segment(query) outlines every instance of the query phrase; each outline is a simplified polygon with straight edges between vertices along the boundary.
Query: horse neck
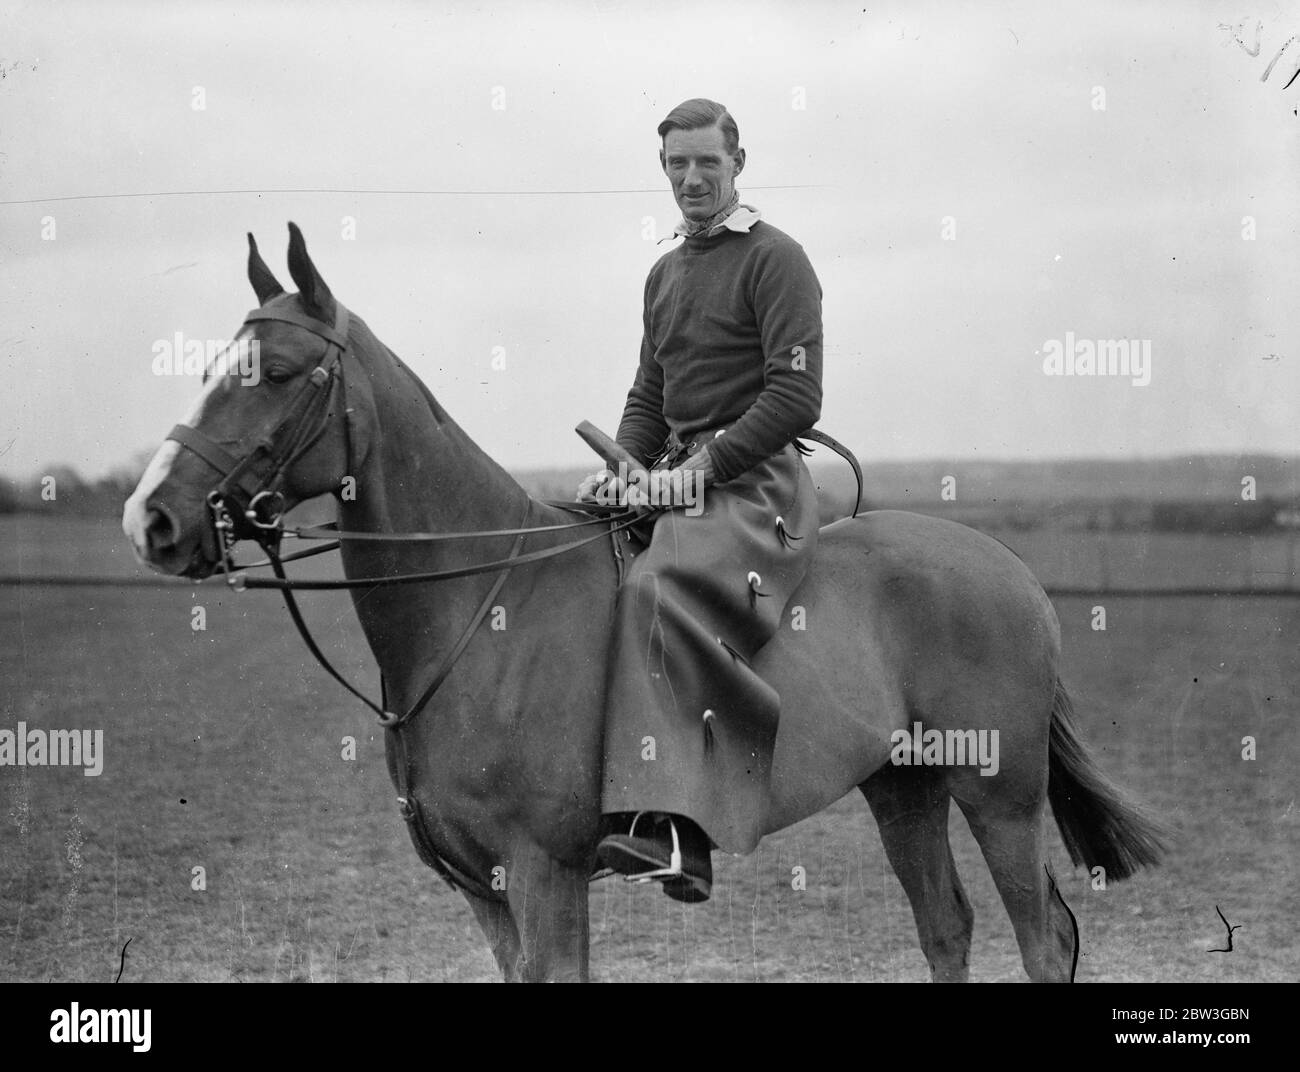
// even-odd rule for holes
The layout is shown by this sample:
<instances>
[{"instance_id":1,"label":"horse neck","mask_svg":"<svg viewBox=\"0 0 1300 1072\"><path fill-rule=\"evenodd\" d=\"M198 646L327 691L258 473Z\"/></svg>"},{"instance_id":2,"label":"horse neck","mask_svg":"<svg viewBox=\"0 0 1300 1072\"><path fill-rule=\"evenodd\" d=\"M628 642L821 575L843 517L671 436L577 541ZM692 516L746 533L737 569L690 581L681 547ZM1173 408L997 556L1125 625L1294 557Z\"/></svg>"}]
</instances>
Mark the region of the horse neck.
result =
<instances>
[{"instance_id":1,"label":"horse neck","mask_svg":"<svg viewBox=\"0 0 1300 1072\"><path fill-rule=\"evenodd\" d=\"M383 366L371 373L376 419L369 450L359 469L356 499L343 502L343 512L366 531L463 531L519 527L531 500L525 491L465 433L402 362L378 344L383 357L369 364Z\"/></svg>"},{"instance_id":2,"label":"horse neck","mask_svg":"<svg viewBox=\"0 0 1300 1072\"><path fill-rule=\"evenodd\" d=\"M449 417L424 386L363 324L354 329L374 399L375 427L369 431L369 446L355 473L355 497L340 497L340 524L343 529L377 533L482 531L523 527L543 509ZM390 587L354 593L354 601L372 650L391 686L402 694L405 678L427 676L429 659L448 649L492 583L491 574L435 583ZM344 572L350 577L425 572L507 557L513 541L507 537L436 543L344 542Z\"/></svg>"}]
</instances>

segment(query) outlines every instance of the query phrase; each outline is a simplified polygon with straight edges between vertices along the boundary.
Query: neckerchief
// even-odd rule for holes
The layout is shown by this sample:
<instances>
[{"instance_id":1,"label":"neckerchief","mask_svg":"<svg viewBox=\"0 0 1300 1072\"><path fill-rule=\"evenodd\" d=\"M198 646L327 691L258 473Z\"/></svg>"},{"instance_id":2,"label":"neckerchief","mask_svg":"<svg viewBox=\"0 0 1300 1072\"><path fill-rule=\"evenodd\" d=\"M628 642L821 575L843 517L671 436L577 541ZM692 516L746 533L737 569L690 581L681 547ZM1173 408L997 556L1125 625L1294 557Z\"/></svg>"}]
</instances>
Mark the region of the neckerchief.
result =
<instances>
[{"instance_id":1,"label":"neckerchief","mask_svg":"<svg viewBox=\"0 0 1300 1072\"><path fill-rule=\"evenodd\" d=\"M702 221L693 221L683 218L674 231L674 235L689 237L694 237L698 236L711 237L716 229L720 229L728 217L740 208L738 190L733 190L732 198L724 208Z\"/></svg>"}]
</instances>

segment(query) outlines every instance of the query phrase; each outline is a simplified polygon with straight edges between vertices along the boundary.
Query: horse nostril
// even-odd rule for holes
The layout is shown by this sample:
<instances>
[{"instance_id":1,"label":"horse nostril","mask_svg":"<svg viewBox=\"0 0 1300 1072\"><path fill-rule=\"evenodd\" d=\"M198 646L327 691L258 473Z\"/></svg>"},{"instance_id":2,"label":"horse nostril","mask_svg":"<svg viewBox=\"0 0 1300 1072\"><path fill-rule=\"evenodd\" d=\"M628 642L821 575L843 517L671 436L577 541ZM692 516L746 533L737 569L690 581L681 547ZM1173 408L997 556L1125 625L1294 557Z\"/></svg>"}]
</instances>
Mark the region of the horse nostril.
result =
<instances>
[{"instance_id":1,"label":"horse nostril","mask_svg":"<svg viewBox=\"0 0 1300 1072\"><path fill-rule=\"evenodd\" d=\"M149 551L154 552L166 551L175 545L179 530L174 518L165 507L152 505L147 508L147 521L145 530Z\"/></svg>"}]
</instances>

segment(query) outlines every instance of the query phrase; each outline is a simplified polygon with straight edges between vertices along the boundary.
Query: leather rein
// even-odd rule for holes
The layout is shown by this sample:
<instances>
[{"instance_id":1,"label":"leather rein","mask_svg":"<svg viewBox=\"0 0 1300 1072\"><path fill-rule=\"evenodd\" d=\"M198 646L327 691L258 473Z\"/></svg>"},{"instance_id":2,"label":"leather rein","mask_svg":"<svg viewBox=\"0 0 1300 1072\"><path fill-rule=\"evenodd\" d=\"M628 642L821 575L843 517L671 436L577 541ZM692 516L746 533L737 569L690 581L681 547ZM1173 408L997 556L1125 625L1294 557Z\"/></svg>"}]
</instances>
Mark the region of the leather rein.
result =
<instances>
[{"instance_id":1,"label":"leather rein","mask_svg":"<svg viewBox=\"0 0 1300 1072\"><path fill-rule=\"evenodd\" d=\"M410 792L408 750L401 729L427 707L471 641L513 569L568 553L602 539L614 538L615 556L619 556L617 534L643 519L636 510L597 509L597 515L578 522L529 527L527 522L533 503L529 498L519 528L462 532L379 533L348 531L326 526L285 527L283 484L287 470L322 438L332 417L330 403L336 390L342 395L348 472L353 460L342 358L349 349L349 311L338 302L333 326L290 307L260 307L246 315L244 326L271 320L296 326L326 341L327 350L274 428L258 437L242 460L201 431L184 423L175 425L167 436L204 461L221 479L206 497L211 523L204 531L204 548L218 563L228 586L235 590L278 589L305 646L326 672L377 716L395 746L399 807L420 858L453 887L492 899L496 895L480 880L468 875L438 854L418 800ZM380 702L376 704L355 687L333 666L312 636L294 596L295 591L360 589L442 581L483 574L497 574L491 586L456 642L443 657L421 695L402 713L390 711L382 673ZM368 541L433 543L514 536L508 557L456 568L390 576L296 581L286 575L283 564L335 550L345 541ZM596 526L595 535L521 554L527 536L583 529ZM826 434L811 429L797 437L823 443L850 461L858 483L857 514L862 498L862 473L853 454ZM241 567L232 560L233 546L242 538L257 541L267 558ZM285 535L331 543L281 556L280 542ZM270 565L275 577L248 578L246 569ZM549 503L569 510L570 504Z\"/></svg>"},{"instance_id":2,"label":"leather rein","mask_svg":"<svg viewBox=\"0 0 1300 1072\"><path fill-rule=\"evenodd\" d=\"M327 341L326 352L275 427L255 440L252 451L240 460L200 430L178 423L167 436L204 461L221 479L206 497L211 523L204 533L205 549L218 560L227 584L234 589L279 589L296 629L311 654L328 674L378 716L379 724L390 733L395 750L399 808L420 858L454 888L491 898L496 895L480 880L465 873L438 853L418 800L411 794L408 746L400 730L428 706L491 609L512 568L561 555L616 534L640 520L635 510L618 511L573 523L527 527L533 501L529 499L519 528L470 532L389 534L341 531L317 527L286 529L283 520L285 498L282 489L287 470L323 436L332 415L329 404L336 389L343 395L345 428L348 424L342 358L349 348L347 311L340 303L332 326L290 308L261 307L249 313L244 322L276 321L295 325ZM455 644L446 653L420 696L401 713L388 709L386 684L381 673L381 698L376 705L334 667L314 639L295 598L295 590L338 590L434 582L491 573L497 576ZM512 536L516 537L508 557L452 569L391 576L329 580L290 580L285 573L284 563L337 549L344 540L374 540L430 543ZM566 531L600 526L595 535L525 554L520 552L528 535ZM267 559L244 568L233 563L233 545L245 537L257 541ZM326 545L281 557L278 545L285 534L307 539L333 539ZM245 569L269 564L274 578L248 578ZM350 429L347 433L348 467L352 462Z\"/></svg>"},{"instance_id":3,"label":"leather rein","mask_svg":"<svg viewBox=\"0 0 1300 1072\"><path fill-rule=\"evenodd\" d=\"M178 423L167 436L203 460L222 478L206 497L212 523L205 535L215 550L227 584L234 589L278 589L306 646L325 671L376 714L385 729L405 724L427 705L478 628L512 569L567 553L628 527L639 519L634 511L622 511L573 523L526 527L531 501L519 528L466 532L393 534L343 531L322 527L286 528L283 522L283 482L286 471L322 437L332 416L328 406L336 389L343 393L346 422L346 391L342 358L350 346L348 338L349 314L338 302L333 326L291 308L260 307L246 315L244 325L271 320L291 324L325 339L328 349L275 427L255 440L252 451L240 460L200 430ZM434 582L490 573L498 575L488 594L418 700L403 713L395 713L365 697L334 668L312 637L293 595L296 590L341 590ZM284 563L337 549L342 541L444 542L514 536L515 543L508 557L451 569L390 576L318 580L290 580L283 570ZM527 535L568 531L600 525L594 536L521 555ZM233 544L244 538L256 540L267 560L241 567L232 561ZM305 539L332 539L329 545L281 556L278 545L285 534ZM244 570L269 564L276 576L272 578L249 578ZM350 435L347 449L351 465Z\"/></svg>"}]
</instances>

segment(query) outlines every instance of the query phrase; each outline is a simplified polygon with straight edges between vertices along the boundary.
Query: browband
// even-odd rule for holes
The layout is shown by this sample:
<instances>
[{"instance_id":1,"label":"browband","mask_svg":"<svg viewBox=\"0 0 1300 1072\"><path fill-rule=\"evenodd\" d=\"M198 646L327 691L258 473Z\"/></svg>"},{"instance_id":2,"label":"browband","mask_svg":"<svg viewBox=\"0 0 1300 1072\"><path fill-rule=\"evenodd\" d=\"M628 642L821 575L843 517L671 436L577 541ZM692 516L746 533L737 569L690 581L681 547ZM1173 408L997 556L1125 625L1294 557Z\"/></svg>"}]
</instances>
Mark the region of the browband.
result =
<instances>
[{"instance_id":1,"label":"browband","mask_svg":"<svg viewBox=\"0 0 1300 1072\"><path fill-rule=\"evenodd\" d=\"M272 309L264 306L249 312L245 318L245 324L257 321L278 321L290 323L314 334L337 346L341 350L347 350L348 312L341 303L336 303L336 324L332 327L292 308Z\"/></svg>"}]
</instances>

